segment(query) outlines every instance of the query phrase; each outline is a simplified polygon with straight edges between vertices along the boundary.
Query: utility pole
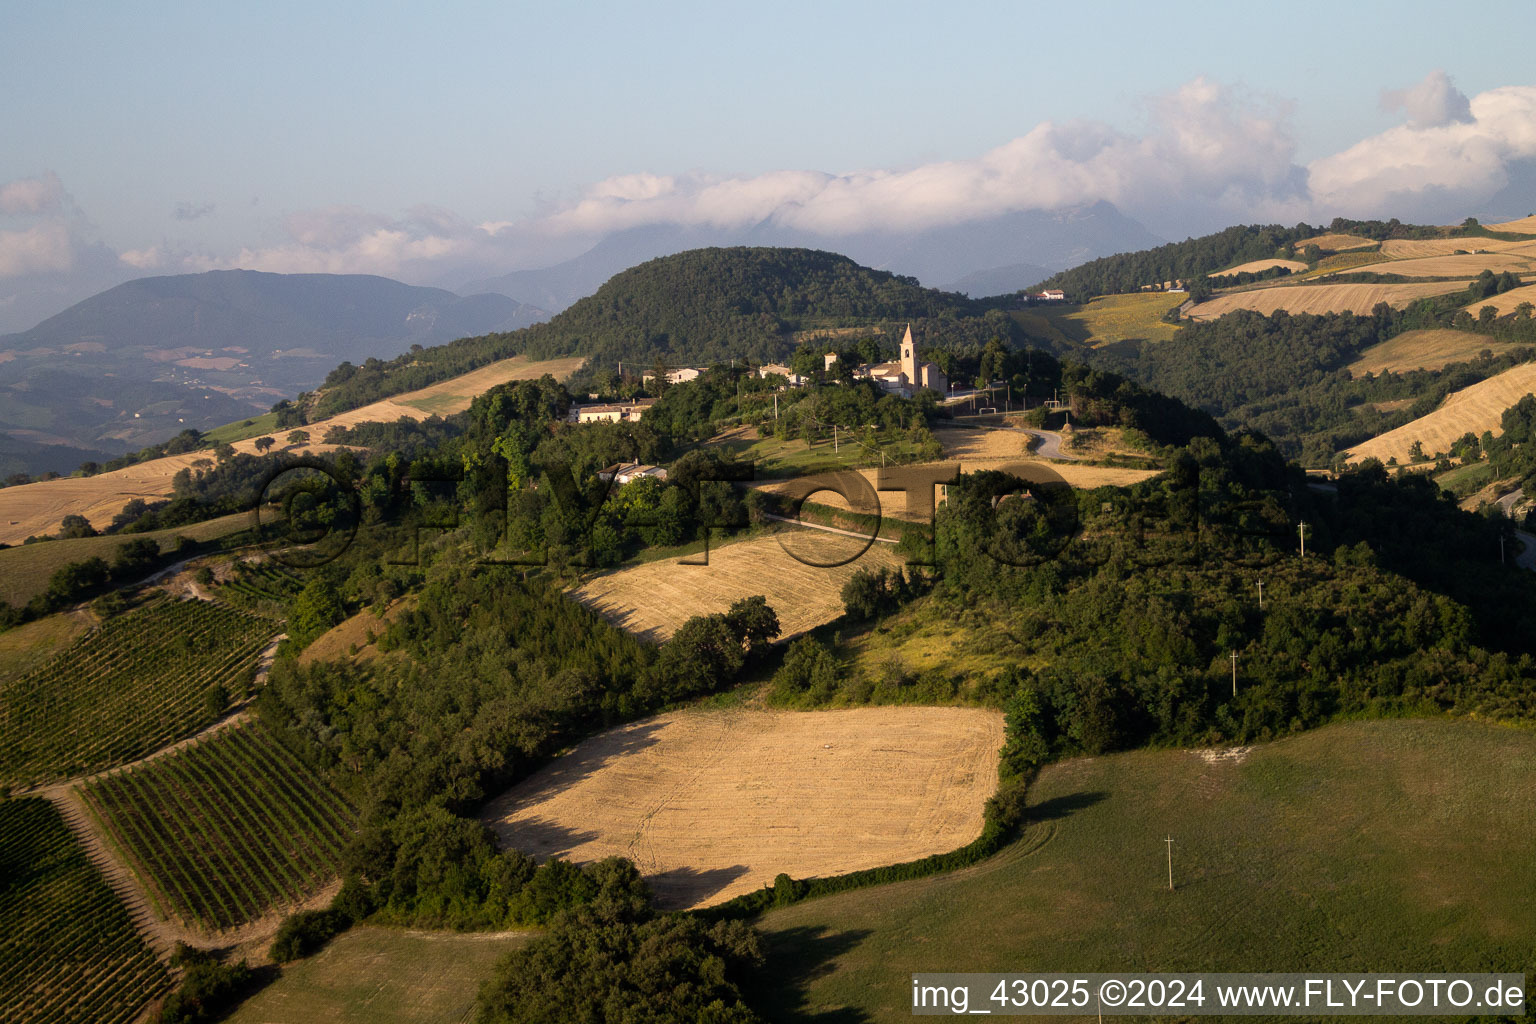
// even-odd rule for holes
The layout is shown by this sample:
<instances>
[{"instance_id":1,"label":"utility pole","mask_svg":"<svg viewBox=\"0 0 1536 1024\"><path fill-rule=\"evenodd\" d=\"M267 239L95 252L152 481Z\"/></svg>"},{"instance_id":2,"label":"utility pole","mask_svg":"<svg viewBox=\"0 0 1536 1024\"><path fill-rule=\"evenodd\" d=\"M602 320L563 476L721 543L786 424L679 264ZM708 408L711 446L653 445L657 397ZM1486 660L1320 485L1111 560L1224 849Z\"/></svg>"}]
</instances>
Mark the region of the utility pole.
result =
<instances>
[{"instance_id":1,"label":"utility pole","mask_svg":"<svg viewBox=\"0 0 1536 1024\"><path fill-rule=\"evenodd\" d=\"M1231 651L1232 673L1232 687L1233 697L1236 698L1237 694L1237 656L1235 650Z\"/></svg>"},{"instance_id":2,"label":"utility pole","mask_svg":"<svg viewBox=\"0 0 1536 1024\"><path fill-rule=\"evenodd\" d=\"M834 453L838 452L838 426L834 423Z\"/></svg>"},{"instance_id":3,"label":"utility pole","mask_svg":"<svg viewBox=\"0 0 1536 1024\"><path fill-rule=\"evenodd\" d=\"M1502 533L1499 539L1500 549L1500 555L1501 565L1505 563L1505 541Z\"/></svg>"},{"instance_id":4,"label":"utility pole","mask_svg":"<svg viewBox=\"0 0 1536 1024\"><path fill-rule=\"evenodd\" d=\"M1264 607L1263 588L1263 584L1262 580L1258 580L1258 587L1259 605L1261 611Z\"/></svg>"},{"instance_id":5,"label":"utility pole","mask_svg":"<svg viewBox=\"0 0 1536 1024\"><path fill-rule=\"evenodd\" d=\"M1168 882L1169 892L1174 890L1173 876L1171 860L1171 848L1173 841L1170 836L1165 839L1167 846Z\"/></svg>"},{"instance_id":6,"label":"utility pole","mask_svg":"<svg viewBox=\"0 0 1536 1024\"><path fill-rule=\"evenodd\" d=\"M1305 558L1305 530L1306 524L1303 520L1298 527L1298 532L1300 543L1300 557Z\"/></svg>"},{"instance_id":7,"label":"utility pole","mask_svg":"<svg viewBox=\"0 0 1536 1024\"><path fill-rule=\"evenodd\" d=\"M778 399L778 394L775 389L774 398L774 416L776 423L779 418Z\"/></svg>"}]
</instances>

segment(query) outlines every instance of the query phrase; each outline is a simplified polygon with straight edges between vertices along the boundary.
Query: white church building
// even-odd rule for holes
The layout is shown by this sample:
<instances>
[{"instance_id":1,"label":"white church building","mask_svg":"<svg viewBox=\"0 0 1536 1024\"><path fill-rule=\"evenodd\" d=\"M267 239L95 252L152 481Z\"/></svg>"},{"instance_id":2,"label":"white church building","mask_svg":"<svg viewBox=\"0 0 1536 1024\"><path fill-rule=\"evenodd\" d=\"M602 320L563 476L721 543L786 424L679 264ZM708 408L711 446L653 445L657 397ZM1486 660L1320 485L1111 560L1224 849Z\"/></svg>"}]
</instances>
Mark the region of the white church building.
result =
<instances>
[{"instance_id":1,"label":"white church building","mask_svg":"<svg viewBox=\"0 0 1536 1024\"><path fill-rule=\"evenodd\" d=\"M942 397L949 391L947 377L934 362L919 363L917 350L909 324L901 340L899 360L873 364L862 364L853 371L855 379L871 379L885 391L909 398L916 392L923 389L935 391ZM836 359L836 354L828 353L827 360L828 368Z\"/></svg>"}]
</instances>

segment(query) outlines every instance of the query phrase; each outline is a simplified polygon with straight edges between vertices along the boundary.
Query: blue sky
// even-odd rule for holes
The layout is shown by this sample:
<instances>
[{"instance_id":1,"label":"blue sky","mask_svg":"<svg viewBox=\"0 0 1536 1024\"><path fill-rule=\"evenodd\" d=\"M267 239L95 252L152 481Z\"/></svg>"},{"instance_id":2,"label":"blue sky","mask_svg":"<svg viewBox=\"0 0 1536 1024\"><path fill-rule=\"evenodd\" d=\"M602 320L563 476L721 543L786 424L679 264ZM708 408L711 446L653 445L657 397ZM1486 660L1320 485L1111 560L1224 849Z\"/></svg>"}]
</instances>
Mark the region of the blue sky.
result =
<instances>
[{"instance_id":1,"label":"blue sky","mask_svg":"<svg viewBox=\"0 0 1536 1024\"><path fill-rule=\"evenodd\" d=\"M1529 84L1536 3L1479 3L1475 18L1458 5L1433 3L1109 4L1089 9L1060 4L457 4L77 4L10 1L0 33L0 185L47 176L64 196L73 244L99 244L149 270L230 264L299 245L314 249L391 223L413 239L448 237L465 225L528 223L573 204L604 179L643 173L667 179L644 187L641 198L779 171L890 173L982 157L1046 123L1094 122L1129 139L1176 134L1190 107L1168 112L1166 99L1198 80L1221 88L1198 107L1278 126L1275 160L1303 168L1404 123L1404 111L1382 109L1382 90L1408 88L1441 69L1461 97ZM1266 170L1265 195L1254 216L1324 209L1327 203L1285 205L1295 191ZM537 262L540 248L580 247L575 235L505 246L506 262ZM1081 133L1054 146L1096 148L1104 139ZM1133 192L1096 179L1114 201L1135 205ZM459 229L420 225L422 206L428 219L457 218ZM587 219L580 230L599 234L606 223ZM428 263L434 247L425 244L413 258Z\"/></svg>"}]
</instances>

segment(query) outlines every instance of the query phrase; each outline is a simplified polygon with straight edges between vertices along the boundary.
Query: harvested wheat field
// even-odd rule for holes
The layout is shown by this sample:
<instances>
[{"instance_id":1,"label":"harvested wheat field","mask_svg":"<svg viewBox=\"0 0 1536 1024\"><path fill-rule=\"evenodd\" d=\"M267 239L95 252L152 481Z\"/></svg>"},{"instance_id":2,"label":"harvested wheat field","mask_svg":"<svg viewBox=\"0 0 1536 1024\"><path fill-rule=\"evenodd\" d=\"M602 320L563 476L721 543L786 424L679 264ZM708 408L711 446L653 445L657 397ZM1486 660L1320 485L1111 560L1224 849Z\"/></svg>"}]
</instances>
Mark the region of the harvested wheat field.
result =
<instances>
[{"instance_id":1,"label":"harvested wheat field","mask_svg":"<svg viewBox=\"0 0 1536 1024\"><path fill-rule=\"evenodd\" d=\"M1315 245L1324 252L1342 252L1354 249L1371 247L1377 244L1374 240L1361 236L1337 233L1329 233L1296 243L1295 248L1299 251L1310 245Z\"/></svg>"},{"instance_id":2,"label":"harvested wheat field","mask_svg":"<svg viewBox=\"0 0 1536 1024\"><path fill-rule=\"evenodd\" d=\"M1536 235L1536 213L1524 218L1484 226L1491 230L1527 234Z\"/></svg>"},{"instance_id":3,"label":"harvested wheat field","mask_svg":"<svg viewBox=\"0 0 1536 1024\"><path fill-rule=\"evenodd\" d=\"M1268 259L1251 261L1225 270L1215 272L1211 276L1218 277L1243 273L1258 273L1276 267L1285 267L1295 274L1306 270L1308 265L1301 261L1281 259Z\"/></svg>"},{"instance_id":4,"label":"harvested wheat field","mask_svg":"<svg viewBox=\"0 0 1536 1024\"><path fill-rule=\"evenodd\" d=\"M1429 414L1350 449L1346 453L1352 462L1373 457L1385 462L1394 456L1400 463L1409 461L1409 450L1415 440L1420 441L1426 455L1449 451L1452 442L1469 432L1479 436L1485 431L1501 433L1501 414L1526 395L1536 391L1536 363L1527 363L1513 368L1448 396L1441 406Z\"/></svg>"},{"instance_id":5,"label":"harvested wheat field","mask_svg":"<svg viewBox=\"0 0 1536 1024\"><path fill-rule=\"evenodd\" d=\"M725 612L737 600L761 594L778 615L783 637L796 636L843 614L842 588L858 568L877 569L903 564L890 544L877 541L851 563L830 567L821 566L857 554L866 540L804 527L788 527L773 534L710 548L707 565L680 564L677 559L660 559L598 575L572 591L570 595L624 629L653 641L664 641L693 616Z\"/></svg>"},{"instance_id":6,"label":"harvested wheat field","mask_svg":"<svg viewBox=\"0 0 1536 1024\"><path fill-rule=\"evenodd\" d=\"M1427 282L1421 283L1288 285L1220 295L1191 309L1187 317L1193 320L1214 319L1226 313L1241 309L1253 310L1268 316L1281 308L1293 314L1305 313L1352 312L1363 315L1370 313L1376 304L1384 301L1400 309L1418 298L1455 291L1465 287L1465 282Z\"/></svg>"},{"instance_id":7,"label":"harvested wheat field","mask_svg":"<svg viewBox=\"0 0 1536 1024\"><path fill-rule=\"evenodd\" d=\"M1003 743L1003 715L975 708L877 708L811 712L745 710L674 712L600 734L490 803L482 815L504 843L541 858L557 855L582 863L617 855L632 859L649 881L661 907L689 908L713 904L767 885L781 872L797 877L824 877L906 861L958 848L974 840L982 828L984 803L997 788L997 755Z\"/></svg>"},{"instance_id":8,"label":"harvested wheat field","mask_svg":"<svg viewBox=\"0 0 1536 1024\"><path fill-rule=\"evenodd\" d=\"M1453 255L1459 252L1469 254L1483 250L1489 252L1501 252L1529 245L1531 240L1506 240L1478 237L1455 237L1439 239L1403 239L1389 240L1382 243L1381 251L1393 259L1409 259L1425 257Z\"/></svg>"},{"instance_id":9,"label":"harvested wheat field","mask_svg":"<svg viewBox=\"0 0 1536 1024\"><path fill-rule=\"evenodd\" d=\"M201 460L213 460L211 450L163 457L88 478L65 478L0 489L0 543L18 544L28 536L54 533L65 514L84 515L98 530L106 526L128 501L137 497L153 503L172 495L175 474ZM420 420L433 414L446 415L467 408L474 395L506 381L539 377L548 372L562 379L580 367L583 358L567 358L537 362L518 357L489 365L466 375L377 402L304 426L314 442L288 447L291 451L323 454L339 447L320 443L330 428L368 422L393 422L403 417ZM256 454L256 437L232 443L237 453ZM280 443L289 431L280 429L271 435Z\"/></svg>"},{"instance_id":10,"label":"harvested wheat field","mask_svg":"<svg viewBox=\"0 0 1536 1024\"><path fill-rule=\"evenodd\" d=\"M1365 350L1347 369L1355 376L1393 371L1404 372L1418 369L1437 370L1449 364L1474 359L1479 352L1492 348L1489 337L1466 331L1443 329L1419 329L1405 332Z\"/></svg>"},{"instance_id":11,"label":"harvested wheat field","mask_svg":"<svg viewBox=\"0 0 1536 1024\"><path fill-rule=\"evenodd\" d=\"M1483 306L1493 305L1501 316L1513 313L1520 304L1528 302L1536 306L1536 284L1532 284L1510 290L1510 291L1469 304L1463 308L1473 315L1477 315Z\"/></svg>"},{"instance_id":12,"label":"harvested wheat field","mask_svg":"<svg viewBox=\"0 0 1536 1024\"><path fill-rule=\"evenodd\" d=\"M1497 252L1431 256L1408 259L1394 259L1384 264L1374 265L1375 272L1410 277L1439 277L1472 278L1486 270L1496 274L1508 271L1518 275L1532 273L1536 266L1536 243L1527 242L1512 247L1506 251Z\"/></svg>"}]
</instances>

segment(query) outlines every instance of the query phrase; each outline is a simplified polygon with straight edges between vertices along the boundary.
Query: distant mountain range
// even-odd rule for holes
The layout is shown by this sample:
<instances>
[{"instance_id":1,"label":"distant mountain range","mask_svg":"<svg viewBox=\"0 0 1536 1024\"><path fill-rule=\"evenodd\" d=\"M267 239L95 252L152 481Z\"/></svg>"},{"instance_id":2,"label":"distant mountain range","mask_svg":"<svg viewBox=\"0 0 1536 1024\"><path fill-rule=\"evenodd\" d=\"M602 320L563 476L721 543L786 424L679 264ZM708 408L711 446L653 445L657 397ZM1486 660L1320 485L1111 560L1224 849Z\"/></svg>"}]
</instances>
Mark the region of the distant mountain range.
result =
<instances>
[{"instance_id":1,"label":"distant mountain range","mask_svg":"<svg viewBox=\"0 0 1536 1024\"><path fill-rule=\"evenodd\" d=\"M120 454L189 427L203 429L265 411L276 400L316 386L339 362L394 358L414 345L430 346L461 337L522 328L548 317L542 310L498 294L461 295L367 275L287 275L234 270L141 279L119 285L79 303L24 332L0 336L0 472L70 470L86 457Z\"/></svg>"},{"instance_id":2,"label":"distant mountain range","mask_svg":"<svg viewBox=\"0 0 1536 1024\"><path fill-rule=\"evenodd\" d=\"M615 274L650 259L702 247L754 246L801 247L835 251L869 267L916 278L926 286L965 291L974 297L1008 293L1039 283L1051 274L1099 257L1156 246L1164 241L1105 201L1054 211L1024 211L976 221L909 232L878 231L828 237L790 229L771 221L746 229L722 229L663 225L635 228L607 236L582 255L542 269L524 270L471 282L460 291L497 293L556 312L587 296Z\"/></svg>"}]
</instances>

